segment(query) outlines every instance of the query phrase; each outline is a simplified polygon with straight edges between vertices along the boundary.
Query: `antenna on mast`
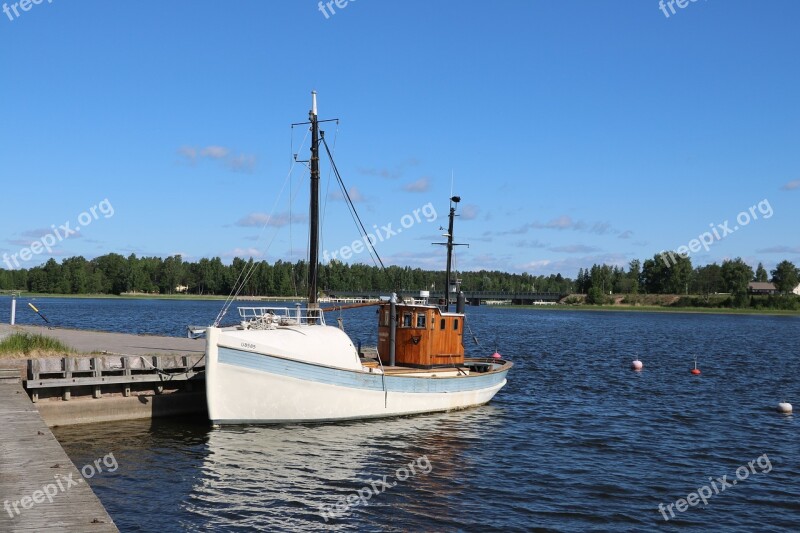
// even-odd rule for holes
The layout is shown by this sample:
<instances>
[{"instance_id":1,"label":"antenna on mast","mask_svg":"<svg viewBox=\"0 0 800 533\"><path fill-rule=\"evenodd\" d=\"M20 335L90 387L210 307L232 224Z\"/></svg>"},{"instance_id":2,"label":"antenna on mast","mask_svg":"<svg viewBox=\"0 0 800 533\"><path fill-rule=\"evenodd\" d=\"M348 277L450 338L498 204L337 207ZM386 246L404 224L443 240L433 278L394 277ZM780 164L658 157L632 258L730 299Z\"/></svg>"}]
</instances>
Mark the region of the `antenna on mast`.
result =
<instances>
[{"instance_id":1,"label":"antenna on mast","mask_svg":"<svg viewBox=\"0 0 800 533\"><path fill-rule=\"evenodd\" d=\"M455 246L470 246L467 244L453 243L454 218L456 217L456 206L462 199L458 196L451 196L450 200L449 221L447 233L442 235L448 238L446 243L432 243L434 244L447 246L446 280L444 290L444 299L440 306L441 310L449 313L450 297L451 292L457 294L459 289L457 281L452 280L451 272L452 268L453 250Z\"/></svg>"},{"instance_id":2,"label":"antenna on mast","mask_svg":"<svg viewBox=\"0 0 800 533\"><path fill-rule=\"evenodd\" d=\"M454 171L455 170L451 169L451 188L450 195L451 199L453 197L454 183Z\"/></svg>"}]
</instances>

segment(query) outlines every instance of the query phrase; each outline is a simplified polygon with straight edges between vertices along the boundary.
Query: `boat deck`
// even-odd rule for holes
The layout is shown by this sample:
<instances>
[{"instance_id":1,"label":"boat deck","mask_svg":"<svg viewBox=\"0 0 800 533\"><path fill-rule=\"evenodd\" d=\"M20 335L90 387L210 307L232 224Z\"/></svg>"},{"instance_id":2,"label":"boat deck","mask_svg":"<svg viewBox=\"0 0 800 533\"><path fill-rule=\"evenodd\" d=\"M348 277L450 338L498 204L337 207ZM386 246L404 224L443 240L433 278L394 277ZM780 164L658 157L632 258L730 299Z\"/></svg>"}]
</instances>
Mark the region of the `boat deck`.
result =
<instances>
[{"instance_id":1,"label":"boat deck","mask_svg":"<svg viewBox=\"0 0 800 533\"><path fill-rule=\"evenodd\" d=\"M507 361L497 359L481 358L465 359L466 365L455 367L420 368L401 366L391 366L383 365L384 375L423 377L453 377L457 375L469 375L477 373L481 374L496 371L507 371L513 364ZM382 368L376 359L368 358L362 358L361 363L364 367L373 368Z\"/></svg>"},{"instance_id":2,"label":"boat deck","mask_svg":"<svg viewBox=\"0 0 800 533\"><path fill-rule=\"evenodd\" d=\"M394 376L404 375L417 377L452 376L459 374L469 374L469 369L464 367L444 367L428 369L426 368L419 368L400 366L393 366L383 365L384 375L396 375ZM362 365L371 368L382 368L376 359L362 359Z\"/></svg>"},{"instance_id":3,"label":"boat deck","mask_svg":"<svg viewBox=\"0 0 800 533\"><path fill-rule=\"evenodd\" d=\"M451 367L445 368L437 368L431 369L391 366L385 366L383 367L385 375L418 375L416 376L443 375L458 374L459 372L469 372L469 370L460 368L456 369Z\"/></svg>"}]
</instances>

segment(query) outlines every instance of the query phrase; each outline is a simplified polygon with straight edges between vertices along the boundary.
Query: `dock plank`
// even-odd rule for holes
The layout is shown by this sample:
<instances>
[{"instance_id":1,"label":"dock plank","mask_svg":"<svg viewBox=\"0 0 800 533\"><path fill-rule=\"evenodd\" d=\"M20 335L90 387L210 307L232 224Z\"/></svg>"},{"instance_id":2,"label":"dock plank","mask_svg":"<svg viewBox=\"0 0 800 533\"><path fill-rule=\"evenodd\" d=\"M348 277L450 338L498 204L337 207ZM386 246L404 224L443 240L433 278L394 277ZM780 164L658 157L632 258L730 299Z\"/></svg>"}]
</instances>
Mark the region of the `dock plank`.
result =
<instances>
[{"instance_id":1,"label":"dock plank","mask_svg":"<svg viewBox=\"0 0 800 533\"><path fill-rule=\"evenodd\" d=\"M68 457L19 383L0 381L0 531L17 532L37 531L48 532L118 532L116 526L99 500ZM17 503L18 515L13 508L13 504L27 497L33 498L34 494L49 485L57 488L58 479L62 480L61 486L50 502L46 499L27 509ZM66 479L72 479L74 483L70 487Z\"/></svg>"}]
</instances>

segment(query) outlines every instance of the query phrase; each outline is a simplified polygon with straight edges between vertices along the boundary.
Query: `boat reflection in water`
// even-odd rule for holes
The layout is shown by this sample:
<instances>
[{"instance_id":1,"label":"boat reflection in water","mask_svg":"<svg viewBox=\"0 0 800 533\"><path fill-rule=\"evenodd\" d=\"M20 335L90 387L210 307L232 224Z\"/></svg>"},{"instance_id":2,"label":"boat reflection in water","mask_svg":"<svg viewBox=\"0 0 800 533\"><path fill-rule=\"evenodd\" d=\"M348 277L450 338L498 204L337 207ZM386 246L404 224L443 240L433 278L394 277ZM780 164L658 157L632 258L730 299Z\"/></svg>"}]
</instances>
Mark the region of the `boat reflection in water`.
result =
<instances>
[{"instance_id":1,"label":"boat reflection in water","mask_svg":"<svg viewBox=\"0 0 800 533\"><path fill-rule=\"evenodd\" d=\"M322 527L371 527L384 529L391 524L399 528L405 523L453 524L457 517L449 516L460 496L459 473L469 462L463 455L464 449L480 442L483 431L479 418L487 423L494 408L488 406L472 412L448 413L378 421L360 421L327 425L253 426L233 427L211 430L208 435L207 454L184 510L202 517L199 522L212 527L239 526L269 530L316 530ZM345 510L345 502L366 494L370 492L365 506L360 500ZM416 473L411 473L410 464L416 465Z\"/></svg>"}]
</instances>

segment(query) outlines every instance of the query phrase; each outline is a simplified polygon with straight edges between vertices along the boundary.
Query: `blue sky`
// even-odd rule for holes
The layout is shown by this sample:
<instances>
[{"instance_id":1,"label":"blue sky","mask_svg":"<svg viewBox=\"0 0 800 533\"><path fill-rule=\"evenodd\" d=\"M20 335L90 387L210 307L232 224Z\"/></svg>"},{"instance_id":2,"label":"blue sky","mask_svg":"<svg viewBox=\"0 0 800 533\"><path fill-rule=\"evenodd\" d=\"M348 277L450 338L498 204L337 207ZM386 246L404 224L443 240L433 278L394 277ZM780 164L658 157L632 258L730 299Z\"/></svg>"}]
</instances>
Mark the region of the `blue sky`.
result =
<instances>
[{"instance_id":1,"label":"blue sky","mask_svg":"<svg viewBox=\"0 0 800 533\"><path fill-rule=\"evenodd\" d=\"M620 265L686 244L728 221L731 232L690 256L697 265L739 256L771 267L784 258L800 263L800 104L800 34L796 29L800 3L790 0L700 0L665 16L657 0L583 1L405 1L353 0L326 17L312 0L125 2L45 0L15 14L8 1L9 15L0 11L0 189L2 196L1 254L18 254L68 221L74 229L81 214L107 199L106 208L79 231L19 263L25 267L78 254L89 258L110 252L165 256L180 252L185 258L250 256L271 261L306 257L307 171L297 164L287 182L293 148L297 152L306 132L288 126L307 119L311 89L318 90L320 117L342 119L324 127L339 167L367 227L401 226L402 217L432 203L439 218L431 223L424 217L377 246L387 263L443 269L443 250L428 243L441 239L451 189L462 198L455 238L471 247L459 250L458 267L574 276L579 268L602 262ZM322 248L332 254L359 236L323 164L325 219ZM736 224L736 216L754 207L747 224ZM348 261L372 263L363 251ZM275 205L270 225L261 228Z\"/></svg>"}]
</instances>

